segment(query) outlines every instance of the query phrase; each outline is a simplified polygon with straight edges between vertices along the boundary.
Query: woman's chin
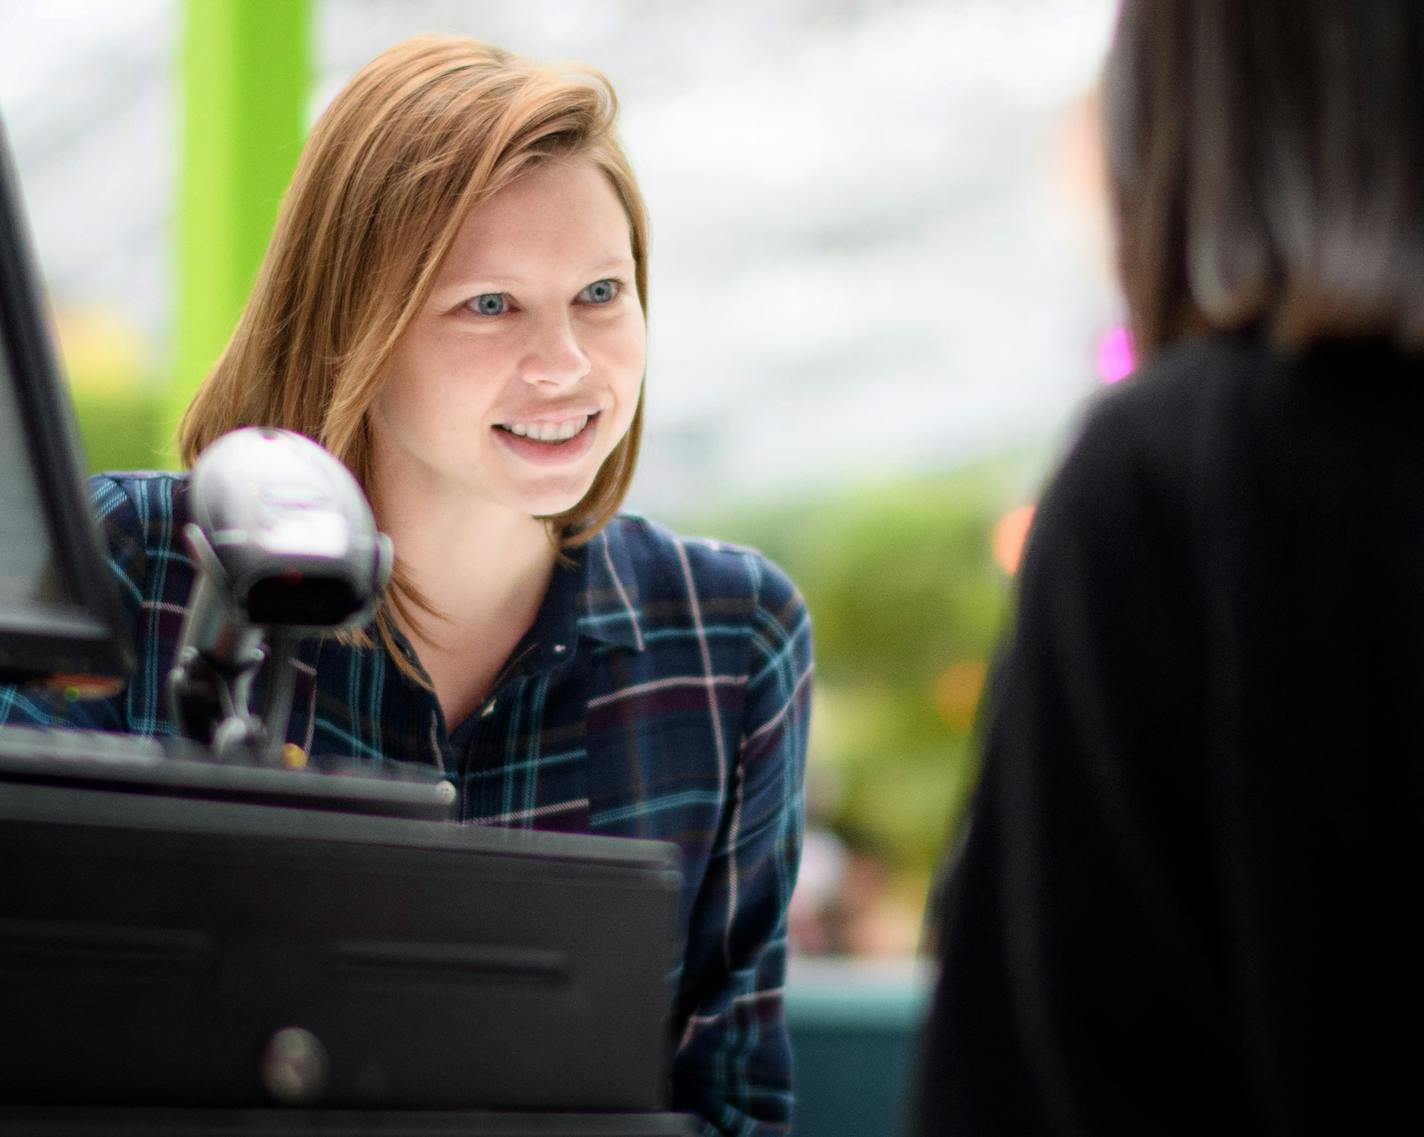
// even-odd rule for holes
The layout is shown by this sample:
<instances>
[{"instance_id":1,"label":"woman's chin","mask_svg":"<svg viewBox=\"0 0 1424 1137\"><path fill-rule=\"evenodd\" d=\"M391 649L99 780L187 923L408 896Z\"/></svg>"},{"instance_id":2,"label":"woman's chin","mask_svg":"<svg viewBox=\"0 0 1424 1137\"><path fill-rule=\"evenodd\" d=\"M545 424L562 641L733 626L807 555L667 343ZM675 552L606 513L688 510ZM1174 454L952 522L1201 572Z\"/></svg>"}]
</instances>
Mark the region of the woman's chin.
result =
<instances>
[{"instance_id":1,"label":"woman's chin","mask_svg":"<svg viewBox=\"0 0 1424 1137\"><path fill-rule=\"evenodd\" d=\"M574 485L556 490L550 489L521 494L520 510L538 518L547 518L563 514L573 509L583 500L592 484L592 478Z\"/></svg>"}]
</instances>

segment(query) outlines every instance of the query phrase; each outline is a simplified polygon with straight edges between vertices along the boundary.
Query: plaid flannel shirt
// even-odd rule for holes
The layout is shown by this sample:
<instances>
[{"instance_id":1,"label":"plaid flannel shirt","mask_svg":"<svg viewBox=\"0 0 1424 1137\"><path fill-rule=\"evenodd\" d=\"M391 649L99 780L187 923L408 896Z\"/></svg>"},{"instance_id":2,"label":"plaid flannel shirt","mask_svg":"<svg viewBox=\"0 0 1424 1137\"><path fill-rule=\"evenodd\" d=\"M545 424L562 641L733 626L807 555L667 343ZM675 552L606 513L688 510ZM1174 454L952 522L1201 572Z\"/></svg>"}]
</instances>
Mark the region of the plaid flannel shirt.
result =
<instances>
[{"instance_id":1,"label":"plaid flannel shirt","mask_svg":"<svg viewBox=\"0 0 1424 1137\"><path fill-rule=\"evenodd\" d=\"M465 822L665 840L680 846L683 879L680 926L685 945L674 1012L673 1106L701 1116L707 1135L783 1133L791 1116L790 1056L782 1009L787 906L796 874L803 817L802 786L812 667L809 620L801 597L784 574L756 552L708 541L683 539L636 516L620 515L556 572L535 623L515 650L486 703L450 732L435 697L400 671L383 648L350 648L329 637L303 642L288 738L311 753L428 762L440 767L460 789L460 815ZM150 734L175 734L163 695L195 570L178 535L187 518L185 477L171 474L98 475L90 484L135 633L138 664L126 691L109 700L67 703L0 686L0 719Z\"/></svg>"}]
</instances>

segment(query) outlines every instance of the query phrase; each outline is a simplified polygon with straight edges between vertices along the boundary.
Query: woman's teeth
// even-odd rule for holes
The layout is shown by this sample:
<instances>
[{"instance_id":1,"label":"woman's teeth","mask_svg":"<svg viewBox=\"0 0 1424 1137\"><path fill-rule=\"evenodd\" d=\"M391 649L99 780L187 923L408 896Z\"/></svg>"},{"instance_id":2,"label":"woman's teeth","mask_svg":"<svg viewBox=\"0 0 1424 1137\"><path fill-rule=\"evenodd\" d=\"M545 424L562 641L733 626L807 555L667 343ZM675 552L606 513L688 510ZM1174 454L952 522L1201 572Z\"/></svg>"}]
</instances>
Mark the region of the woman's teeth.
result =
<instances>
[{"instance_id":1,"label":"woman's teeth","mask_svg":"<svg viewBox=\"0 0 1424 1137\"><path fill-rule=\"evenodd\" d=\"M589 415L556 423L551 422L537 423L510 423L498 424L501 428L515 435L543 442L561 442L572 438L581 432L589 422Z\"/></svg>"}]
</instances>

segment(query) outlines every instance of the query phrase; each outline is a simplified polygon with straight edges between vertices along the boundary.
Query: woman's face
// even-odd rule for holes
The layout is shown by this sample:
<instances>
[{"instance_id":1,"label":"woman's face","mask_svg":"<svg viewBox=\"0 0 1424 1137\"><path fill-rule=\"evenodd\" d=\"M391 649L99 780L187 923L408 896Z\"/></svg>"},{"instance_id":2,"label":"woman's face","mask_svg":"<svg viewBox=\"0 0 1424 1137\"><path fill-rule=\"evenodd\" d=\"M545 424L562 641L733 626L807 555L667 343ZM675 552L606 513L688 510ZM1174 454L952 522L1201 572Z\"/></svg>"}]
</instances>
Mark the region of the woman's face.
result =
<instances>
[{"instance_id":1,"label":"woman's face","mask_svg":"<svg viewBox=\"0 0 1424 1137\"><path fill-rule=\"evenodd\" d=\"M628 218L608 178L589 159L543 162L473 210L463 224L423 309L416 315L393 357L389 376L372 407L377 484L383 498L397 484L425 495L464 496L527 516L547 516L570 509L585 495L603 462L628 430L636 409L645 362L645 324L636 291Z\"/></svg>"}]
</instances>

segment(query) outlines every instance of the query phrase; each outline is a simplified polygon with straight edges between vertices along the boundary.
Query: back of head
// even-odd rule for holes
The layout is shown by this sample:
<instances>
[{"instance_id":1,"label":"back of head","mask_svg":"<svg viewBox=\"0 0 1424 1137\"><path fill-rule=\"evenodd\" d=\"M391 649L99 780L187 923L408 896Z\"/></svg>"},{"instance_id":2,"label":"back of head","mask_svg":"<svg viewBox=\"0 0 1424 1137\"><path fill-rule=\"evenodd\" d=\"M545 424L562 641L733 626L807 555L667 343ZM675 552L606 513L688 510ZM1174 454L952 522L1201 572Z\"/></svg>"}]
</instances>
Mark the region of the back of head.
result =
<instances>
[{"instance_id":1,"label":"back of head","mask_svg":"<svg viewBox=\"0 0 1424 1137\"><path fill-rule=\"evenodd\" d=\"M608 176L628 215L639 299L646 306L647 226L639 190L614 134L617 104L612 88L597 71L543 67L486 44L463 38L429 37L398 44L364 67L333 100L312 131L287 194L256 285L231 342L189 408L180 430L180 447L186 465L216 436L241 425L270 425L294 430L322 442L371 490L367 412L383 381L390 356L427 294L467 212L540 161L573 156L589 158ZM630 482L640 434L641 406L630 430L606 463L584 501L551 523L556 536L572 538L592 532L612 515Z\"/></svg>"},{"instance_id":2,"label":"back of head","mask_svg":"<svg viewBox=\"0 0 1424 1137\"><path fill-rule=\"evenodd\" d=\"M1139 351L1145 354L1193 332L1262 326L1284 347L1358 339L1386 340L1407 351L1424 351L1424 4L1404 0L1124 0L1106 78L1108 173L1116 214L1119 265Z\"/></svg>"}]
</instances>

